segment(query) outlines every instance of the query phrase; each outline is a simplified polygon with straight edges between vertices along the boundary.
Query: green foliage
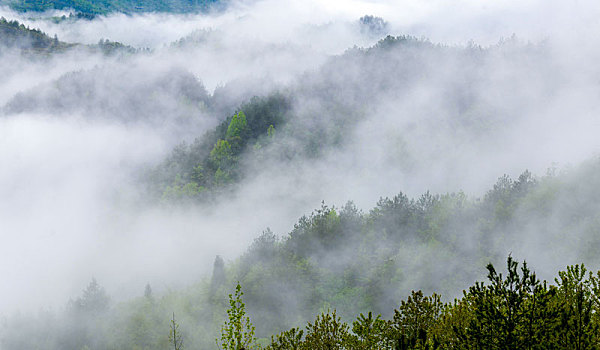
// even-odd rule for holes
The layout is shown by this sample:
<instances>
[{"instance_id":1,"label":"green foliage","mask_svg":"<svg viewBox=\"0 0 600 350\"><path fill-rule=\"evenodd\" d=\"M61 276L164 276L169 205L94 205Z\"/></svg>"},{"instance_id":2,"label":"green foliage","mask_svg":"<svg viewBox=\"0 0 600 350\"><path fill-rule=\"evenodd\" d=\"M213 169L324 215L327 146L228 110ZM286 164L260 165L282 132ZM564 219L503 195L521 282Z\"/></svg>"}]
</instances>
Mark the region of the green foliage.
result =
<instances>
[{"instance_id":1,"label":"green foliage","mask_svg":"<svg viewBox=\"0 0 600 350\"><path fill-rule=\"evenodd\" d=\"M535 274L530 271L525 262L523 263L519 275L518 263L509 256L507 260L507 275L504 279L503 274L498 274L491 264L487 265L489 284L477 283L469 289L468 297L473 309L474 316L466 329L457 329L463 342L470 348L503 349L530 349L539 348L541 341L547 339L552 329L547 322L552 322L552 310L547 310L552 306L551 299L554 293L547 289L546 285L540 283ZM541 319L542 314L551 319Z\"/></svg>"},{"instance_id":2,"label":"green foliage","mask_svg":"<svg viewBox=\"0 0 600 350\"><path fill-rule=\"evenodd\" d=\"M394 343L398 349L417 349L436 348L440 342L436 338L431 335L431 331L439 320L441 316L443 307L439 295L435 294L429 297L424 296L421 291L413 291L406 301L402 301L399 309L394 311L393 319L390 322L389 338L393 339Z\"/></svg>"},{"instance_id":3,"label":"green foliage","mask_svg":"<svg viewBox=\"0 0 600 350\"><path fill-rule=\"evenodd\" d=\"M275 337L271 336L271 344L266 347L265 350L298 350L302 349L304 331L296 328L292 328L279 334Z\"/></svg>"},{"instance_id":4,"label":"green foliage","mask_svg":"<svg viewBox=\"0 0 600 350\"><path fill-rule=\"evenodd\" d=\"M249 132L246 116L243 111L239 111L232 117L227 129L226 136L226 140L227 140L234 145L234 149L237 154L240 150L243 144L243 140L247 138L248 130Z\"/></svg>"},{"instance_id":5,"label":"green foliage","mask_svg":"<svg viewBox=\"0 0 600 350\"><path fill-rule=\"evenodd\" d=\"M214 176L214 185L217 187L222 187L232 182L232 177L230 173L226 171L224 171L220 168L218 168Z\"/></svg>"},{"instance_id":6,"label":"green foliage","mask_svg":"<svg viewBox=\"0 0 600 350\"><path fill-rule=\"evenodd\" d=\"M335 310L332 312L323 313L317 317L313 324L309 322L306 328L307 330L305 339L301 349L326 350L339 350L350 349L349 344L354 343L350 339L353 337L349 330L349 326L338 317Z\"/></svg>"},{"instance_id":7,"label":"green foliage","mask_svg":"<svg viewBox=\"0 0 600 350\"><path fill-rule=\"evenodd\" d=\"M107 39L100 39L98 43L94 48L98 48L100 52L101 52L105 55L113 55L119 53L133 54L138 52L138 50L128 45L125 45L119 42L111 41Z\"/></svg>"},{"instance_id":8,"label":"green foliage","mask_svg":"<svg viewBox=\"0 0 600 350\"><path fill-rule=\"evenodd\" d=\"M373 317L372 312L368 312L368 316L365 316L361 313L356 321L353 322L352 327L352 331L356 336L354 339L355 343L352 348L370 350L389 348L390 342L385 335L389 325L378 315L374 318Z\"/></svg>"},{"instance_id":9,"label":"green foliage","mask_svg":"<svg viewBox=\"0 0 600 350\"><path fill-rule=\"evenodd\" d=\"M224 140L218 140L213 149L210 153L210 159L216 168L228 167L232 159L233 155L232 151L231 146L228 141Z\"/></svg>"},{"instance_id":10,"label":"green foliage","mask_svg":"<svg viewBox=\"0 0 600 350\"><path fill-rule=\"evenodd\" d=\"M372 210L363 212L350 203L339 208L322 205L312 213L300 219L289 235L279 236L267 228L240 258L229 264L216 257L212 277L184 290L166 292L164 296L143 297L111 307L97 283L92 283L79 299L71 302L66 315L56 320L49 317L41 319L26 318L10 320L11 328L3 333L2 348L7 350L36 348L55 349L78 348L141 349L166 349L169 345L166 331L172 309L178 314L187 348L209 348L217 336L228 301L225 291L232 287L228 281L240 281L244 286L244 305L231 301L241 300L241 290L229 299L230 315L222 334L234 342L224 345L235 349L238 334L248 334L245 339L272 339L268 349L308 349L312 348L373 349L596 349L599 343L600 305L600 275L589 273L583 265L570 266L558 273L554 286L540 281L526 264L519 264L509 256L505 273L488 264L488 281L474 284L459 299L444 305L439 296L464 288L479 276L484 261L497 261L498 251L489 248L486 243L504 242L530 227L520 219L523 209L534 224L549 222L548 227L556 225L555 216L565 217L572 225L596 214L593 203L600 187L593 181L591 189L583 180L599 172L590 170L586 177L532 179L527 172L516 181L504 176L483 199L469 199L463 193L439 195L425 194L414 199L402 194L389 198L382 198ZM214 175L206 164L196 160L191 163L199 175L193 179L187 174L187 181L212 181ZM548 202L558 198L570 198L560 211L548 211ZM5 335L18 328L32 329L27 338ZM429 296L420 291L410 292L413 285L436 293ZM246 307L257 329L247 326ZM550 247L539 241L539 254ZM307 330L301 326L318 315ZM569 242L580 237L569 232ZM352 320L359 315L350 327L343 321ZM321 311L335 308L334 315ZM549 229L544 239L554 237ZM51 337L39 329L50 329ZM500 200L504 209L497 210ZM181 187L186 177L181 175Z\"/></svg>"},{"instance_id":11,"label":"green foliage","mask_svg":"<svg viewBox=\"0 0 600 350\"><path fill-rule=\"evenodd\" d=\"M344 238L343 228L341 224L341 219L335 208L331 208L322 203L321 208L312 213L309 217L304 216L294 225L294 229L290 233L290 237L289 244L295 253L303 256L308 254L309 251L319 251L323 249L329 249L333 247Z\"/></svg>"},{"instance_id":12,"label":"green foliage","mask_svg":"<svg viewBox=\"0 0 600 350\"><path fill-rule=\"evenodd\" d=\"M598 309L598 305L594 305L593 285L598 283L593 274L587 275L587 271L584 265L576 265L574 266L568 266L566 271L559 272L559 277L555 279L558 289L558 294L560 318L560 324L557 330L557 342L565 347L576 349L595 349L599 348L598 337L599 324L593 319Z\"/></svg>"},{"instance_id":13,"label":"green foliage","mask_svg":"<svg viewBox=\"0 0 600 350\"><path fill-rule=\"evenodd\" d=\"M99 14L106 14L114 12L130 13L143 12L174 12L178 13L195 12L206 10L213 5L218 3L218 0L170 0L166 1L146 0L102 0L98 1L88 0L50 0L46 1L30 0L16 0L9 2L11 9L23 12L28 11L37 11L73 9L79 13L80 17L90 19Z\"/></svg>"},{"instance_id":14,"label":"green foliage","mask_svg":"<svg viewBox=\"0 0 600 350\"><path fill-rule=\"evenodd\" d=\"M302 340L302 334L293 329L272 339L269 349L488 349L598 349L598 322L593 318L599 307L594 303L598 281L593 274L586 275L584 266L569 266L566 271L559 272L556 286L549 287L538 280L524 262L519 270L518 263L509 256L507 260L507 275L498 274L492 264L488 265L488 284L478 282L465 293L462 299L450 304L443 304L437 294L426 298L421 291L413 292L394 312L394 317L388 321L381 320L379 316L361 314L353 324L352 331L333 313L320 314L314 323L308 323L306 337Z\"/></svg>"},{"instance_id":15,"label":"green foliage","mask_svg":"<svg viewBox=\"0 0 600 350\"><path fill-rule=\"evenodd\" d=\"M99 52L105 55L112 55L121 54L130 55L143 51L121 43L102 39L95 45L84 45L68 43L60 41L56 35L53 38L38 29L31 29L27 27L15 20L9 21L0 16L0 46L20 49L22 53L45 56L50 54L64 52L69 49L76 47L82 47L87 49L92 52Z\"/></svg>"},{"instance_id":16,"label":"green foliage","mask_svg":"<svg viewBox=\"0 0 600 350\"><path fill-rule=\"evenodd\" d=\"M167 186L164 190L162 194L162 200L166 201L183 200L185 199L190 200L196 198L204 192L205 188L196 182L185 182L179 174L172 184Z\"/></svg>"},{"instance_id":17,"label":"green foliage","mask_svg":"<svg viewBox=\"0 0 600 350\"><path fill-rule=\"evenodd\" d=\"M248 102L243 104L235 114L226 119L212 131L197 139L190 145L182 144L174 148L169 158L165 161L149 175L150 187L154 189L163 201L174 202L190 199L199 201L209 199L212 191L220 191L227 186L237 183L244 175L240 166L241 155L254 157L258 160L264 160L266 151L264 147L275 140L275 127L285 124L287 111L291 108L287 97L277 93L266 97L254 97Z\"/></svg>"},{"instance_id":18,"label":"green foliage","mask_svg":"<svg viewBox=\"0 0 600 350\"><path fill-rule=\"evenodd\" d=\"M227 311L228 318L223 325L221 329L221 335L220 344L217 338L216 342L220 349L225 350L247 350L257 348L255 334L255 328L252 324L249 317L246 316L245 305L242 299L243 294L239 282L236 287L234 295L229 294L229 303L230 307Z\"/></svg>"},{"instance_id":19,"label":"green foliage","mask_svg":"<svg viewBox=\"0 0 600 350\"><path fill-rule=\"evenodd\" d=\"M183 338L179 329L179 325L176 321L175 319L175 315L173 312L173 316L171 320L170 325L169 341L172 350L181 350L184 348L183 345Z\"/></svg>"},{"instance_id":20,"label":"green foliage","mask_svg":"<svg viewBox=\"0 0 600 350\"><path fill-rule=\"evenodd\" d=\"M0 46L13 47L18 48L27 52L52 52L63 51L73 45L59 41L57 37L52 38L38 29L31 29L15 20L10 21L3 17L0 17Z\"/></svg>"},{"instance_id":21,"label":"green foliage","mask_svg":"<svg viewBox=\"0 0 600 350\"><path fill-rule=\"evenodd\" d=\"M198 166L193 167L192 172L190 176L191 180L199 184L205 183L206 179L205 178L204 169L202 165L196 165Z\"/></svg>"}]
</instances>

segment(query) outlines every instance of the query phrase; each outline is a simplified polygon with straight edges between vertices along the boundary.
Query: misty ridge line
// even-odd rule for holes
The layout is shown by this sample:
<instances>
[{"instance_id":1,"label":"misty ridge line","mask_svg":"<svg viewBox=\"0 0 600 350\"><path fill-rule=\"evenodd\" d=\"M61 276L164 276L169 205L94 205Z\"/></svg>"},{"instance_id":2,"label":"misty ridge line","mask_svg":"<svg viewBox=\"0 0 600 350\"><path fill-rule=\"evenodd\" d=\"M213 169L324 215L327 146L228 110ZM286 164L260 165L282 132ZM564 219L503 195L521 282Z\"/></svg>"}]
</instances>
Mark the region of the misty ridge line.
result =
<instances>
[{"instance_id":1,"label":"misty ridge line","mask_svg":"<svg viewBox=\"0 0 600 350\"><path fill-rule=\"evenodd\" d=\"M389 37L379 42L377 48L385 48L388 42L391 42L393 46L395 41L406 42L414 42L420 45L417 40L415 40L409 37L401 37L395 38ZM28 105L32 105L31 100L26 97L22 102L18 102L22 95L20 95L8 104L8 109L13 111L22 112L23 111L18 109L21 107L12 107L15 105L21 105L25 106ZM206 103L206 97L203 97L202 88L201 86L193 86L193 83L191 89L200 91L201 92L197 95L201 97L194 96L195 99L204 99L203 103ZM56 99L55 95L46 99L52 101ZM69 76L65 76L63 80L68 80ZM348 101L339 101L338 104L341 104ZM65 104L61 104L58 108L63 108ZM334 139L333 143L338 143L340 142ZM44 106L43 110L48 107ZM428 44L424 42L426 47ZM93 77L94 72L91 72ZM267 133L266 130L262 132ZM363 102L364 100L367 98L363 98ZM31 106L27 107L31 109ZM142 112L141 115L145 115ZM314 150L310 151L314 153ZM347 110L351 108L346 108ZM77 75L74 76L77 78Z\"/></svg>"},{"instance_id":2,"label":"misty ridge line","mask_svg":"<svg viewBox=\"0 0 600 350\"><path fill-rule=\"evenodd\" d=\"M64 53L83 49L88 51L88 54L100 53L108 56L118 54L123 55L144 52L150 51L146 48L137 49L127 45L117 42L112 42L107 39L102 39L95 45L62 42L56 35L52 38L39 29L31 29L18 22L17 20L8 20L4 17L0 17L1 40L0 45L7 49L16 49L20 51L22 55L27 55L31 58L39 58L40 56Z\"/></svg>"},{"instance_id":3,"label":"misty ridge line","mask_svg":"<svg viewBox=\"0 0 600 350\"><path fill-rule=\"evenodd\" d=\"M304 74L298 87L291 86L265 97L254 97L236 109L235 113L220 124L215 130L195 139L190 145L183 143L175 148L161 166L154 171L152 181L159 183L158 193L162 192L162 199L187 201L202 197L206 189L225 187L241 180L244 167L251 167L270 157L285 162L299 158L318 159L330 149L342 148L353 139L342 135L352 133L352 129L361 130L357 125L366 117L363 110L377 104L378 99L373 92L368 93L368 86L341 98L337 91L344 91L343 84L349 84L354 88L362 77L350 76L350 81L335 82L331 87L315 79L319 74L334 71L339 64L350 64L367 57L366 67L372 67L380 55L388 55L387 51L402 50L411 55L413 51L453 53L464 51L468 54L485 56L489 52L505 46L513 47L517 41L514 37L488 50L478 46L460 47L451 47L408 36L387 37L368 49L352 48L342 55L332 57L317 74ZM305 112L303 104L315 104L330 104L326 108L331 113L327 119L318 119L311 111ZM215 91L212 97L208 97L203 103L210 108L215 104L208 99L217 100L217 92L221 95L223 91ZM475 101L466 100L458 113L464 114ZM374 78L374 84L391 84L376 79L389 79L380 74ZM408 70L393 74L414 80ZM325 95L316 95L304 86L306 86ZM468 120L461 127L471 127L472 121ZM410 87L409 82L403 82L402 90ZM330 96L325 90L335 91L337 95ZM533 46L523 46L523 50L530 50ZM533 50L544 50L534 46ZM477 129L481 125L473 124ZM222 88L227 91L228 85ZM493 125L482 125L487 128ZM501 115L493 117L500 119Z\"/></svg>"},{"instance_id":4,"label":"misty ridge line","mask_svg":"<svg viewBox=\"0 0 600 350\"><path fill-rule=\"evenodd\" d=\"M480 17L446 11L429 23L401 19L412 11L388 11L390 23L375 15L392 5L384 2L361 8L364 2L354 2L352 11L314 11L315 2L278 3L265 1L213 15L97 15L92 21L15 17L68 41L94 45L105 36L127 45L152 48L143 52L102 40L97 50L53 50L61 45L46 35L38 51L26 37L38 35L22 27L24 52L17 46L0 54L0 106L0 162L5 166L0 176L0 232L6 245L0 246L0 276L12 283L1 286L0 312L7 314L1 348L166 348L168 323L175 311L188 348L212 348L226 314L227 295L239 280L260 338L296 327L333 308L346 322L369 310L390 317L394 307L414 289L439 293L449 300L484 276L486 263L502 264L508 254L530 261L542 278L550 278L566 265L584 262L594 270L598 265L597 149L598 71L593 25L583 20L572 29L562 13L550 19L563 19L543 41L534 33L546 31L543 24L515 26L497 18L508 16L514 25L528 11L546 10L546 6L498 6ZM514 32L532 40L527 43L512 36L495 45L451 44L480 36L484 26L487 38ZM537 177L552 163L575 165L563 174ZM23 301L53 311L19 315L11 310L28 308ZM76 296L92 275L98 278L63 310L65 296ZM228 262L215 260L209 282L211 262L217 254ZM323 201L347 205L317 207ZM97 304L87 302L89 296L99 295ZM577 13L579 3L563 13ZM272 228L255 238L267 225Z\"/></svg>"},{"instance_id":5,"label":"misty ridge line","mask_svg":"<svg viewBox=\"0 0 600 350\"><path fill-rule=\"evenodd\" d=\"M50 28L49 30L56 30L56 28L48 24L60 25L64 23L65 27L81 24L92 23L110 19L109 14L104 14L96 19L94 14L90 19L83 12L77 12L75 16L72 12L67 16L52 16L53 12L45 13L40 13L39 17L20 17L28 11L20 13L7 13L3 17L2 24L4 40L1 45L8 47L16 46L24 52L34 47L33 54L43 53L42 49L51 54L63 53L69 50L86 48L92 53L100 52L106 55L118 53L124 54L141 53L148 53L158 49L165 49L174 48L185 49L191 46L205 43L214 37L215 31L223 31L210 26L192 27L188 34L165 43L160 47L154 47L130 45L126 42L113 41L101 37L97 44L86 44L79 41L61 41L56 33L53 38L41 30L40 26ZM380 17L366 15L350 24L354 31L363 36L372 38L385 36L389 30L388 23ZM170 14L168 12L156 12L151 14L158 16ZM216 13L205 13L202 17L208 17ZM119 14L131 17L126 13L118 12ZM13 37L12 40L5 40L9 37ZM29 37L37 37L33 41ZM132 16L144 17L138 14Z\"/></svg>"},{"instance_id":6,"label":"misty ridge line","mask_svg":"<svg viewBox=\"0 0 600 350\"><path fill-rule=\"evenodd\" d=\"M329 125L327 123L324 125L317 122L315 126L311 125L312 129L309 129L311 132L318 131L314 136L309 135L308 141L300 139L299 141L292 138L292 144L286 148L288 149L297 145L298 144L293 142L302 142L306 144L305 148L306 148L305 152L307 153L309 157L313 157L318 156L320 151L318 147L319 144L315 142L315 139L327 139L331 137L331 142L334 147L339 147L339 145L343 144L343 140L339 135L344 133L334 129L339 125L333 125L333 128ZM352 94L351 90L349 96L342 96L341 100L338 98L333 100L335 105L334 108L340 108L344 113L338 113L337 117L341 119L337 120L334 120L333 123L342 122L341 116L342 117L347 119L348 115L356 114L351 111L361 104L370 99L377 100L372 98L374 94L364 94L364 96L356 100L356 102L352 102L358 94ZM373 49L372 52L377 53L379 50L385 52L384 49L389 45L393 49L395 45L406 43L409 48L414 44L418 48L425 48L425 50L437 47L441 47L439 46L432 45L426 42L421 43L417 40L415 40L409 37L400 37L396 38L388 37L388 39L381 41L380 45L377 49ZM177 172L174 177L175 184L170 186L173 187L177 185L183 187L187 186L190 187L193 194L194 187L193 182L185 182L180 185L178 183L177 176ZM361 50L354 49L354 51L351 50L348 54L339 58L341 61L345 58L352 58L352 54L362 51ZM306 126L301 124L306 123L311 124L315 121L309 118L300 122L301 128ZM334 59L326 69L332 68L332 66L335 66L338 62ZM299 98L313 99L314 101L315 96L307 95L309 96L302 96ZM20 104L25 105L30 104L31 100L26 99ZM192 176L190 175L185 175L193 172L189 171L187 172L182 172L180 175L184 177L187 176ZM352 77L354 81L367 80L360 77ZM320 86L321 90L326 87L330 89L327 90L337 91L337 90L327 86ZM371 89L367 88L362 91L360 91L361 93L365 90L370 90L374 92L378 92L378 89ZM268 135L268 128L263 128L267 130L262 130L263 134ZM214 144L209 146L203 151L206 152L212 148ZM192 84L192 90L201 90ZM358 114L354 116L357 120L363 116ZM475 47L473 50L475 52L481 52L481 50ZM381 73L378 77L380 80L375 82L379 84L381 81ZM55 97L50 97L49 100L51 101L55 100ZM386 84L391 84L384 80L383 83ZM329 137L328 133L333 133L334 135L330 136ZM285 157L289 157L289 154L284 154ZM408 66L405 72L409 72ZM220 168L217 167L214 174ZM301 90L302 94L307 92ZM74 78L78 78L77 73ZM68 92L64 95L70 95ZM61 108L65 105L62 105L58 108ZM476 127L480 127L480 125L475 125ZM375 53L373 56L378 57ZM78 89L81 91L85 91L86 90ZM93 78L93 70L91 75ZM179 95L179 93L175 93L175 95ZM465 109L465 107L461 107L459 108ZM144 115L144 113L140 113L138 114ZM42 110L43 110L47 107L43 107ZM294 157L293 152L291 157ZM328 109L332 107L327 106ZM393 84L392 87L396 87ZM133 104L139 104L138 102ZM291 129L293 133L293 128L291 128ZM323 130L319 130L320 127ZM321 137L325 135L325 138ZM284 140L284 144L285 142L288 140ZM197 164L193 165L197 167ZM169 186L168 182L166 186ZM275 134L278 135L277 131ZM199 94L200 96L203 94ZM80 100L79 98L76 100ZM347 104L347 106L343 105ZM302 137L303 135L299 135Z\"/></svg>"},{"instance_id":7,"label":"misty ridge line","mask_svg":"<svg viewBox=\"0 0 600 350\"><path fill-rule=\"evenodd\" d=\"M130 15L137 13L157 12L170 13L182 13L215 12L224 10L228 1L211 0L191 1L179 1L175 0L159 1L136 1L138 2L116 0L99 2L95 1L49 1L45 2L29 1L1 1L0 5L7 6L12 10L22 13L37 13L41 14L48 13L69 11L69 16L64 15L60 16L53 16L52 20L59 22L74 18L78 19L93 20L96 16L107 15L114 13L118 13Z\"/></svg>"}]
</instances>

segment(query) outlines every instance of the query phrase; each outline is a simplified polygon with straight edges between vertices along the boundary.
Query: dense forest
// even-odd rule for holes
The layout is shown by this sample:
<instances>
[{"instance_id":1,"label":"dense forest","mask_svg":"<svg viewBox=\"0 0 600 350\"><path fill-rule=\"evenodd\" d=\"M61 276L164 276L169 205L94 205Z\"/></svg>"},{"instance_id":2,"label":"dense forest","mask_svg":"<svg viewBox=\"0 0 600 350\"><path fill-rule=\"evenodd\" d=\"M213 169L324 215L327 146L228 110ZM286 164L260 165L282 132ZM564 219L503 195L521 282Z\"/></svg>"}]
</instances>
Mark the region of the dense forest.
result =
<instances>
[{"instance_id":1,"label":"dense forest","mask_svg":"<svg viewBox=\"0 0 600 350\"><path fill-rule=\"evenodd\" d=\"M101 1L81 0L55 0L47 1L25 0L5 0L0 3L8 4L12 9L23 12L30 11L40 12L50 10L74 10L81 17L91 19L96 15L105 15L111 13L122 13L163 12L186 13L194 12L205 11L220 4L218 0L170 0L166 1L148 0L139 1L125 0L105 0Z\"/></svg>"},{"instance_id":2,"label":"dense forest","mask_svg":"<svg viewBox=\"0 0 600 350\"><path fill-rule=\"evenodd\" d=\"M283 3L273 0L231 2L212 0L134 1L126 0L0 0L2 15L0 33L0 198L0 350L317 349L600 349L600 143L597 138L600 70L597 64L597 38L580 32L594 32L588 22L557 21L561 34L540 36L512 24L523 19L517 10L484 9L504 19L494 22L477 12L463 18L441 7L433 14L389 1L357 1L346 14L318 0ZM471 39L482 33L495 39L483 45ZM525 40L511 33L521 29Z\"/></svg>"},{"instance_id":3,"label":"dense forest","mask_svg":"<svg viewBox=\"0 0 600 350\"><path fill-rule=\"evenodd\" d=\"M350 202L339 208L325 205L298 220L292 231L280 238L268 229L258 236L243 256L229 263L217 256L211 277L185 289L157 296L147 284L142 297L115 304L95 279L79 297L70 300L65 309L59 313L43 312L36 316L19 315L7 320L2 335L3 349L43 348L47 349L122 348L159 349L168 346L169 324L173 312L186 348L212 348L220 326L227 319L226 308L231 307L226 296L239 283L243 288L245 306L254 326L249 341L267 345L270 335L278 334L269 346L275 349L379 349L428 349L475 348L522 349L535 348L593 349L598 346L598 276L587 272L583 265L569 266L551 283L542 282L524 262L521 266L509 255L506 272L497 271L491 264L487 266L489 282L468 286L481 274L486 261L501 261L507 252L503 248L533 227L543 227L544 236L531 244L545 251L559 251L567 245L575 246L591 265L597 266L598 233L597 204L591 204L598 195L600 162L593 162L564 174L549 174L538 178L525 171L516 181L505 175L481 198L470 199L463 193L436 195L427 192L414 200L401 193L391 198L381 198L369 212L363 213ZM229 314L232 327L243 318ZM532 250L524 246L517 254L521 257ZM226 349L240 349L238 345L222 345ZM577 236L564 237L576 227ZM464 295L454 295L459 289L465 289ZM410 292L417 285L422 291Z\"/></svg>"}]
</instances>

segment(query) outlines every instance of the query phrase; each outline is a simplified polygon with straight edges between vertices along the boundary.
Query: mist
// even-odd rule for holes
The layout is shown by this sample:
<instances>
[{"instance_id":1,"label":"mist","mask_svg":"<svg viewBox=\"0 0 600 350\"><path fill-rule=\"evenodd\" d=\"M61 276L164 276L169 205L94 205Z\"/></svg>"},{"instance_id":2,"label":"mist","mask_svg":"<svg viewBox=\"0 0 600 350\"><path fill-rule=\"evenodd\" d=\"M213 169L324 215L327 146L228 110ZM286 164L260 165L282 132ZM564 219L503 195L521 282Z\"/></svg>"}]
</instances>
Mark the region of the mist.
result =
<instances>
[{"instance_id":1,"label":"mist","mask_svg":"<svg viewBox=\"0 0 600 350\"><path fill-rule=\"evenodd\" d=\"M0 49L0 196L0 279L0 315L43 308L60 309L70 297L76 296L94 276L117 302L139 295L147 282L159 293L187 286L209 275L216 254L234 262L267 226L283 238L300 218L325 203L340 207L350 199L364 212L375 206L380 197L391 197L401 192L415 198L427 191L444 194L463 191L469 198L481 198L504 173L516 178L526 169L541 177L549 168L576 169L599 154L600 147L598 40L600 5L592 1L505 1L486 5L476 1L278 1L231 2L222 12L184 15L158 14L97 16L94 20L50 21L47 14L16 13L2 7L0 14L65 41L92 45L105 38L145 50L132 54L105 55L80 48L43 58L27 57L12 49ZM209 205L195 203L185 206L153 200L141 179L183 142L191 143L219 125L253 97L282 91L292 97L291 120L281 128L281 136L263 150L271 163L250 155L241 162L246 175L232 192L225 192ZM565 248L551 257L529 248L540 238L540 222L531 219L530 231L503 246L502 254L513 252L533 262L548 279L557 267L591 258L578 247ZM412 35L419 44L379 51L367 51L387 35ZM317 155L288 155L305 146L302 132L323 133ZM381 17L388 25L378 32L367 31L358 20L365 15ZM412 278L414 289L432 287L431 274ZM397 264L416 267L409 255ZM459 269L449 263L447 271ZM559 211L563 202L550 209Z\"/></svg>"}]
</instances>

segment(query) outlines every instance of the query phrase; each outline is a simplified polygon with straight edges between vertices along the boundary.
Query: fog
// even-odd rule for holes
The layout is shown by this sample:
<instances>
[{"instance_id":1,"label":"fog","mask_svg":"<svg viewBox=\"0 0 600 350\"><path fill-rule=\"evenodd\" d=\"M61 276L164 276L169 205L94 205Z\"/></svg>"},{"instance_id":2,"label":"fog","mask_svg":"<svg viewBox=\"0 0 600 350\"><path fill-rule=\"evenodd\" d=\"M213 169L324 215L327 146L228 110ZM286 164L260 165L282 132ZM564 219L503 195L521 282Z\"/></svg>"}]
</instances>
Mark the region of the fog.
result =
<instances>
[{"instance_id":1,"label":"fog","mask_svg":"<svg viewBox=\"0 0 600 350\"><path fill-rule=\"evenodd\" d=\"M402 191L414 197L428 190L437 193L462 191L479 198L504 172L516 178L525 168L543 176L548 167L577 165L597 154L600 148L598 44L600 4L592 1L505 1L484 4L478 1L276 1L232 2L223 12L197 15L118 15L58 23L1 8L0 16L17 20L70 43L95 44L102 38L150 50L127 56L108 56L77 49L42 59L24 57L11 50L0 51L0 198L0 280L0 314L62 307L68 298L77 295L94 276L117 301L140 294L147 281L159 292L191 284L210 272L215 254L234 261L267 226L280 236L290 231L299 217L317 208L322 201L340 206L349 199L367 211L382 196L392 196ZM294 94L294 127L328 127L329 120L343 120L343 112L332 112L326 104L330 101L363 110L345 129L342 144L325 148L320 156L270 164L248 162L249 173L233 194L219 198L213 206L192 205L185 207L150 201L140 180L144 172L160 163L176 144L202 136L254 95L263 96L280 89ZM432 48L413 62L386 58L364 65L343 55L351 47L370 47L387 34L420 36L445 46L441 53ZM452 118L464 112L456 98L465 90L474 95L464 97L480 107L470 125L453 125ZM357 20L364 15L380 16L389 23L384 33L364 33ZM491 51L480 61L452 51L479 45ZM405 82L385 81L392 71L414 68L423 69ZM283 137L277 145L292 148L300 141ZM569 249L561 255L571 262L579 252ZM532 254L523 258L545 262L549 258ZM221 88L225 95L218 103L211 99ZM181 104L180 95L192 102ZM373 84L362 80L373 76Z\"/></svg>"}]
</instances>

